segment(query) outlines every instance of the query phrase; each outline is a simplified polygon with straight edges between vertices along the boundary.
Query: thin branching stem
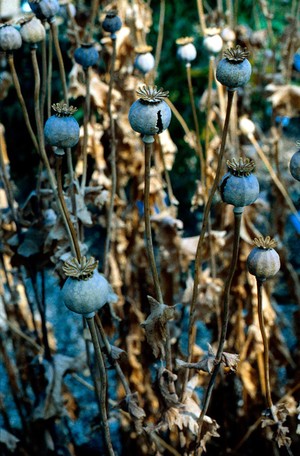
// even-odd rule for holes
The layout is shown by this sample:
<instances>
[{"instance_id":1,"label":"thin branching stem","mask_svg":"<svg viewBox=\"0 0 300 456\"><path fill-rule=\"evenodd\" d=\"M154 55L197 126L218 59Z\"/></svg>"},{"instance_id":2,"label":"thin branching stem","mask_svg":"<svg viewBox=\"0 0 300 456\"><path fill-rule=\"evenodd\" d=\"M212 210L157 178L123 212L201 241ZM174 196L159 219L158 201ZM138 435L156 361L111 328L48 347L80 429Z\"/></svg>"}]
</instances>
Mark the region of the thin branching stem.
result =
<instances>
[{"instance_id":1,"label":"thin branching stem","mask_svg":"<svg viewBox=\"0 0 300 456\"><path fill-rule=\"evenodd\" d=\"M191 362L194 342L195 340L195 333L193 329L196 321L196 307L198 295L198 287L200 282L200 278L202 263L202 259L203 245L208 223L210 211L214 195L217 189L220 177L228 130L231 109L234 93L234 91L228 91L228 98L226 114L218 160L217 168L215 178L206 204L204 210L202 225L197 247L195 258L195 268L194 281L190 313L188 335L188 362ZM185 391L188 379L188 370L186 370L182 389L182 398L185 394Z\"/></svg>"},{"instance_id":2,"label":"thin branching stem","mask_svg":"<svg viewBox=\"0 0 300 456\"><path fill-rule=\"evenodd\" d=\"M113 47L110 69L110 79L107 100L107 105L110 122L110 148L111 182L111 188L107 220L107 231L105 243L104 254L104 272L106 276L108 274L109 264L109 255L112 225L114 206L115 199L117 187L117 177L116 154L116 144L115 125L113 117L112 108L112 94L114 75L114 71L116 56L116 37L112 34L111 38Z\"/></svg>"},{"instance_id":3,"label":"thin branching stem","mask_svg":"<svg viewBox=\"0 0 300 456\"><path fill-rule=\"evenodd\" d=\"M258 308L258 314L259 324L263 342L264 350L264 374L265 378L266 396L267 407L271 409L273 405L271 394L270 382L269 367L269 350L268 339L265 328L264 321L263 310L262 297L263 281L257 278L256 279L257 286Z\"/></svg>"},{"instance_id":4,"label":"thin branching stem","mask_svg":"<svg viewBox=\"0 0 300 456\"><path fill-rule=\"evenodd\" d=\"M27 109L20 85L19 80L14 63L14 57L13 53L8 53L7 55L7 59L10 69L11 74L13 79L14 85L17 95L22 111L24 118L25 124L36 151L39 151L39 149L35 134L32 128Z\"/></svg>"},{"instance_id":5,"label":"thin branching stem","mask_svg":"<svg viewBox=\"0 0 300 456\"><path fill-rule=\"evenodd\" d=\"M102 429L105 442L109 456L114 456L114 452L111 440L106 407L107 383L107 379L104 361L103 356L97 335L97 332L95 324L94 317L85 319L89 328L95 352L95 358L97 367L99 372L100 380L100 385L96 381L96 390L98 394L101 407L101 413Z\"/></svg>"},{"instance_id":6,"label":"thin branching stem","mask_svg":"<svg viewBox=\"0 0 300 456\"><path fill-rule=\"evenodd\" d=\"M66 75L65 71L64 62L60 46L58 34L57 25L54 18L54 20L50 21L50 27L52 34L53 41L57 59L58 63L61 82L62 86L64 102L68 105L68 92L67 88Z\"/></svg>"},{"instance_id":7,"label":"thin branching stem","mask_svg":"<svg viewBox=\"0 0 300 456\"><path fill-rule=\"evenodd\" d=\"M233 250L227 278L224 287L222 321L221 333L219 337L219 341L212 374L204 398L201 413L198 422L198 429L197 446L199 446L201 441L201 434L204 417L207 411L216 379L221 366L221 361L226 338L229 319L229 305L231 286L236 268L238 258L240 235L240 230L243 212L243 208L238 207L233 209L235 224L234 229Z\"/></svg>"},{"instance_id":8,"label":"thin branching stem","mask_svg":"<svg viewBox=\"0 0 300 456\"><path fill-rule=\"evenodd\" d=\"M158 34L155 53L155 65L153 71L153 78L155 82L155 80L157 76L157 72L161 56L162 47L163 43L164 28L165 16L165 0L160 0L160 10L159 21Z\"/></svg>"}]
</instances>

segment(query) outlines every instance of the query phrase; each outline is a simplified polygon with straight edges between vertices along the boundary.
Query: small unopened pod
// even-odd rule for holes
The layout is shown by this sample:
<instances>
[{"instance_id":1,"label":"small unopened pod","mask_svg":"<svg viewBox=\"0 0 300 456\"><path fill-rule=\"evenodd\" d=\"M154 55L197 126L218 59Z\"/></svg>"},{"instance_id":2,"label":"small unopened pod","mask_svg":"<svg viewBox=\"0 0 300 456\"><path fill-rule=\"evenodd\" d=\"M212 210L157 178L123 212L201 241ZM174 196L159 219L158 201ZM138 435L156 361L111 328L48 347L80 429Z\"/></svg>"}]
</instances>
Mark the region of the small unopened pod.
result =
<instances>
[{"instance_id":1,"label":"small unopened pod","mask_svg":"<svg viewBox=\"0 0 300 456\"><path fill-rule=\"evenodd\" d=\"M193 43L194 39L191 37L181 37L183 38L178 38L176 41L177 47L178 45L177 52L177 58L182 61L188 64L194 60L197 56L197 51L195 46Z\"/></svg>"},{"instance_id":2,"label":"small unopened pod","mask_svg":"<svg viewBox=\"0 0 300 456\"><path fill-rule=\"evenodd\" d=\"M292 156L289 167L291 174L296 180L300 181L300 150L299 150Z\"/></svg>"},{"instance_id":3,"label":"small unopened pod","mask_svg":"<svg viewBox=\"0 0 300 456\"><path fill-rule=\"evenodd\" d=\"M213 27L212 28L208 28L206 31L206 35L203 40L203 45L207 51L211 54L218 54L222 49L223 45L223 41L219 33L220 33L220 29Z\"/></svg>"},{"instance_id":4,"label":"small unopened pod","mask_svg":"<svg viewBox=\"0 0 300 456\"><path fill-rule=\"evenodd\" d=\"M39 19L44 20L50 20L58 13L60 8L59 1L57 0L33 0L28 2L31 9L36 15Z\"/></svg>"},{"instance_id":5,"label":"small unopened pod","mask_svg":"<svg viewBox=\"0 0 300 456\"><path fill-rule=\"evenodd\" d=\"M63 286L62 291L62 298L67 308L76 313L84 315L87 318L94 316L95 312L104 306L109 301L111 294L111 286L104 276L97 271L97 263L92 257L88 260L84 257L79 261L74 258L64 264L63 270L68 277Z\"/></svg>"},{"instance_id":6,"label":"small unopened pod","mask_svg":"<svg viewBox=\"0 0 300 456\"><path fill-rule=\"evenodd\" d=\"M243 207L252 204L257 198L259 194L259 184L257 178L253 173L255 166L254 161L247 158L246 159L240 158L238 162L235 158L227 161L228 171L222 178L219 185L220 194L223 201L236 207Z\"/></svg>"},{"instance_id":7,"label":"small unopened pod","mask_svg":"<svg viewBox=\"0 0 300 456\"><path fill-rule=\"evenodd\" d=\"M80 47L76 49L74 53L74 57L75 61L83 67L83 69L86 69L95 65L96 65L99 59L99 54L93 43L82 43Z\"/></svg>"},{"instance_id":8,"label":"small unopened pod","mask_svg":"<svg viewBox=\"0 0 300 456\"><path fill-rule=\"evenodd\" d=\"M46 32L45 34L45 29L41 22L37 17L33 16L32 18L22 20L20 23L21 23L21 27L20 32L22 38L24 42L32 44L35 44L44 40L45 38Z\"/></svg>"},{"instance_id":9,"label":"small unopened pod","mask_svg":"<svg viewBox=\"0 0 300 456\"><path fill-rule=\"evenodd\" d=\"M230 90L235 90L240 87L243 87L249 80L251 76L252 68L250 63L247 58L249 52L245 49L243 49L239 46L233 49L229 49L224 52L224 58L220 60L217 66L216 73L216 78L221 84L225 86Z\"/></svg>"},{"instance_id":10,"label":"small unopened pod","mask_svg":"<svg viewBox=\"0 0 300 456\"><path fill-rule=\"evenodd\" d=\"M112 34L120 30L122 26L122 22L118 14L117 10L112 10L107 13L105 18L103 22L102 23L102 27L106 32L110 32Z\"/></svg>"},{"instance_id":11,"label":"small unopened pod","mask_svg":"<svg viewBox=\"0 0 300 456\"><path fill-rule=\"evenodd\" d=\"M4 24L0 26L0 50L6 52L10 52L19 49L22 45L22 40L20 32L14 27L8 24Z\"/></svg>"},{"instance_id":12,"label":"small unopened pod","mask_svg":"<svg viewBox=\"0 0 300 456\"><path fill-rule=\"evenodd\" d=\"M80 128L78 123L72 114L78 109L68 106L62 102L52 105L53 110L55 111L55 115L48 118L45 124L44 129L44 134L46 143L52 146L64 149L65 148L70 148L74 146L78 143L79 139Z\"/></svg>"},{"instance_id":13,"label":"small unopened pod","mask_svg":"<svg viewBox=\"0 0 300 456\"><path fill-rule=\"evenodd\" d=\"M151 52L152 50L152 46L148 46L144 45L146 46L137 46L135 49L135 53L136 51L137 55L134 62L134 67L138 70L145 75L146 74L153 70L153 69L155 65L155 59Z\"/></svg>"},{"instance_id":14,"label":"small unopened pod","mask_svg":"<svg viewBox=\"0 0 300 456\"><path fill-rule=\"evenodd\" d=\"M247 259L247 266L250 273L255 276L258 280L263 281L271 278L275 276L280 269L280 258L277 252L274 248L276 245L276 241L267 236L266 238L262 237L255 238L254 241L255 246L250 253Z\"/></svg>"},{"instance_id":15,"label":"small unopened pod","mask_svg":"<svg viewBox=\"0 0 300 456\"><path fill-rule=\"evenodd\" d=\"M154 142L152 140L153 135L161 133L169 126L171 119L171 110L170 108L164 99L168 96L168 92L164 92L162 88L158 90L156 86L143 86L137 90L138 97L140 98L131 105L128 116L131 127L133 130L142 134L144 141L148 142L145 138L149 138L149 142Z\"/></svg>"}]
</instances>

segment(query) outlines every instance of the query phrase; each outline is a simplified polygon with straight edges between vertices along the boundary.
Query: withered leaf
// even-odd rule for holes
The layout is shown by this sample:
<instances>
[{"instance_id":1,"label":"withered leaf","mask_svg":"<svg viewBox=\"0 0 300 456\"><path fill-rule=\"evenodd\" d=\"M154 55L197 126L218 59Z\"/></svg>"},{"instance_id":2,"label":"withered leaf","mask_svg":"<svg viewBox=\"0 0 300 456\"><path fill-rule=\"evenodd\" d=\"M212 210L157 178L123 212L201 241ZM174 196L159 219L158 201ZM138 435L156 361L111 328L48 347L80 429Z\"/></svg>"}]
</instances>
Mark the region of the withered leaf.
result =
<instances>
[{"instance_id":1,"label":"withered leaf","mask_svg":"<svg viewBox=\"0 0 300 456\"><path fill-rule=\"evenodd\" d=\"M143 419L145 418L146 414L144 410L139 406L138 395L137 391L136 393L126 395L126 396L119 404L121 408L122 409L128 412L135 424L136 429L138 433L142 433L142 427Z\"/></svg>"},{"instance_id":2,"label":"withered leaf","mask_svg":"<svg viewBox=\"0 0 300 456\"><path fill-rule=\"evenodd\" d=\"M287 426L283 426L283 424L289 414L288 410L284 403L281 402L264 411L261 424L263 429L268 426L277 426L273 431L273 437L277 443L279 447L284 446L291 446L291 438L287 436L289 430Z\"/></svg>"},{"instance_id":3,"label":"withered leaf","mask_svg":"<svg viewBox=\"0 0 300 456\"><path fill-rule=\"evenodd\" d=\"M168 306L164 304L160 303L150 296L147 296L150 304L151 312L147 319L140 325L145 329L147 341L152 348L153 353L155 357L160 358L165 356L165 350L164 343L166 342L167 334L167 322L174 318L175 308L174 306Z\"/></svg>"},{"instance_id":4,"label":"withered leaf","mask_svg":"<svg viewBox=\"0 0 300 456\"><path fill-rule=\"evenodd\" d=\"M181 404L175 390L174 383L178 377L167 369L163 368L158 371L158 383L160 392L165 403L167 408L172 407L181 406Z\"/></svg>"},{"instance_id":5,"label":"withered leaf","mask_svg":"<svg viewBox=\"0 0 300 456\"><path fill-rule=\"evenodd\" d=\"M4 444L9 451L13 453L16 449L17 448L17 444L19 441L19 439L14 436L14 435L7 431L3 428L0 428L0 443Z\"/></svg>"},{"instance_id":6,"label":"withered leaf","mask_svg":"<svg viewBox=\"0 0 300 456\"><path fill-rule=\"evenodd\" d=\"M236 372L237 368L237 365L239 361L239 355L237 354L233 354L225 352L223 352L221 359L222 364L231 371Z\"/></svg>"}]
</instances>

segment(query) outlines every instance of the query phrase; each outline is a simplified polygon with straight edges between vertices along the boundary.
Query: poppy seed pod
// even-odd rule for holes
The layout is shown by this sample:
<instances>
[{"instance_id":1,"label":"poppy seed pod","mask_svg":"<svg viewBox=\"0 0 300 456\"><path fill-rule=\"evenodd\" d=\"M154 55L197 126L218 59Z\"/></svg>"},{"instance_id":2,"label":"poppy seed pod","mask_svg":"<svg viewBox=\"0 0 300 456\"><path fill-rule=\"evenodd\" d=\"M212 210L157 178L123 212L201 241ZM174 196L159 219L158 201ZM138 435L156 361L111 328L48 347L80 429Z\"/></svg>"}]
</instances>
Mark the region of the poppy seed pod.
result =
<instances>
[{"instance_id":1,"label":"poppy seed pod","mask_svg":"<svg viewBox=\"0 0 300 456\"><path fill-rule=\"evenodd\" d=\"M0 26L0 49L1 51L10 52L19 49L22 45L22 40L20 32L14 27L8 24L4 24Z\"/></svg>"},{"instance_id":2,"label":"poppy seed pod","mask_svg":"<svg viewBox=\"0 0 300 456\"><path fill-rule=\"evenodd\" d=\"M151 54L152 48L151 46L139 46L135 48L135 53L136 51L137 55L134 62L134 67L139 70L139 71L145 75L153 69L155 65L155 59L153 55Z\"/></svg>"},{"instance_id":3,"label":"poppy seed pod","mask_svg":"<svg viewBox=\"0 0 300 456\"><path fill-rule=\"evenodd\" d=\"M60 6L58 0L29 0L28 2L31 9L36 15L39 19L43 20L45 19L49 21L50 20L59 12Z\"/></svg>"},{"instance_id":4,"label":"poppy seed pod","mask_svg":"<svg viewBox=\"0 0 300 456\"><path fill-rule=\"evenodd\" d=\"M176 44L178 45L177 53L177 57L182 61L188 64L196 58L197 54L196 48L195 47L193 43L194 39L191 37L184 37L176 40Z\"/></svg>"},{"instance_id":5,"label":"poppy seed pod","mask_svg":"<svg viewBox=\"0 0 300 456\"><path fill-rule=\"evenodd\" d=\"M238 161L234 159L226 161L229 169L229 170L220 181L219 188L222 200L227 203L233 205L238 209L251 204L256 200L259 194L259 184L256 176L252 174L255 167L255 163L247 158L244 161L241 157Z\"/></svg>"},{"instance_id":6,"label":"poppy seed pod","mask_svg":"<svg viewBox=\"0 0 300 456\"><path fill-rule=\"evenodd\" d=\"M203 40L203 45L208 52L212 54L216 54L220 52L222 49L223 45L223 41L220 35L219 34L220 30L214 27L206 30L207 37L206 35Z\"/></svg>"},{"instance_id":7,"label":"poppy seed pod","mask_svg":"<svg viewBox=\"0 0 300 456\"><path fill-rule=\"evenodd\" d=\"M80 130L77 120L71 115L78 109L71 106L69 107L64 103L59 103L52 105L52 107L56 114L48 118L45 124L44 129L45 140L47 144L60 148L70 148L74 146L78 143L79 139L79 130Z\"/></svg>"},{"instance_id":8,"label":"poppy seed pod","mask_svg":"<svg viewBox=\"0 0 300 456\"><path fill-rule=\"evenodd\" d=\"M103 22L102 23L102 27L106 32L110 32L112 35L112 37L115 37L115 32L119 31L120 30L122 26L122 22L120 18L117 14L117 10L112 10L107 13L105 18Z\"/></svg>"},{"instance_id":9,"label":"poppy seed pod","mask_svg":"<svg viewBox=\"0 0 300 456\"><path fill-rule=\"evenodd\" d=\"M250 135L254 134L255 130L255 123L245 116L242 116L239 121L239 127L242 133L247 136Z\"/></svg>"},{"instance_id":10,"label":"poppy seed pod","mask_svg":"<svg viewBox=\"0 0 300 456\"><path fill-rule=\"evenodd\" d=\"M224 58L220 60L217 66L216 73L216 78L220 83L228 88L228 90L235 90L239 87L243 86L249 81L252 71L250 62L247 60L248 52L245 48L243 51L239 45L234 49L229 49L224 52Z\"/></svg>"},{"instance_id":11,"label":"poppy seed pod","mask_svg":"<svg viewBox=\"0 0 300 456\"><path fill-rule=\"evenodd\" d=\"M153 135L158 134L168 128L171 120L171 110L167 103L163 99L168 96L168 92L164 92L162 88L158 90L156 86L142 86L137 92L139 99L132 104L129 111L128 119L133 130L142 134L144 142L153 142Z\"/></svg>"},{"instance_id":12,"label":"poppy seed pod","mask_svg":"<svg viewBox=\"0 0 300 456\"><path fill-rule=\"evenodd\" d=\"M261 237L253 239L256 247L254 247L247 258L247 266L250 273L256 277L259 281L264 281L270 278L274 277L280 268L280 258L274 247L276 247L276 241L267 236L266 238Z\"/></svg>"},{"instance_id":13,"label":"poppy seed pod","mask_svg":"<svg viewBox=\"0 0 300 456\"><path fill-rule=\"evenodd\" d=\"M300 150L299 150L292 156L289 167L291 174L296 180L300 181Z\"/></svg>"},{"instance_id":14,"label":"poppy seed pod","mask_svg":"<svg viewBox=\"0 0 300 456\"><path fill-rule=\"evenodd\" d=\"M21 26L20 33L23 40L23 41L31 44L35 44L45 39L45 29L41 22L37 17L33 16L33 17L27 20L21 21Z\"/></svg>"},{"instance_id":15,"label":"poppy seed pod","mask_svg":"<svg viewBox=\"0 0 300 456\"><path fill-rule=\"evenodd\" d=\"M75 61L83 67L83 69L86 69L93 66L98 62L99 58L99 54L95 47L93 43L82 43L80 47L76 49L74 53L74 57Z\"/></svg>"},{"instance_id":16,"label":"poppy seed pod","mask_svg":"<svg viewBox=\"0 0 300 456\"><path fill-rule=\"evenodd\" d=\"M68 277L62 288L62 298L67 308L76 313L84 315L87 318L94 316L95 312L105 305L108 301L111 291L110 285L103 275L102 275L96 270L98 262L91 258L88 260L83 256L79 262L74 258L64 264L63 269L65 273Z\"/></svg>"}]
</instances>

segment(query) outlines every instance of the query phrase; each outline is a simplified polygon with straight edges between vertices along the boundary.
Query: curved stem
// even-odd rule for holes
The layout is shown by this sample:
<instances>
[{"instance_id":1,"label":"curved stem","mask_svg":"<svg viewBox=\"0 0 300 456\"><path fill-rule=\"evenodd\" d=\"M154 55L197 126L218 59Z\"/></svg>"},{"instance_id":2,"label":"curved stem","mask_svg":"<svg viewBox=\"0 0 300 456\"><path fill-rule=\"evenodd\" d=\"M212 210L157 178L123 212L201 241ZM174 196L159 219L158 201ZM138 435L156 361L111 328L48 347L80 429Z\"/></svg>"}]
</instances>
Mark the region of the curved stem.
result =
<instances>
[{"instance_id":1,"label":"curved stem","mask_svg":"<svg viewBox=\"0 0 300 456\"><path fill-rule=\"evenodd\" d=\"M103 426L101 426L103 431L104 440L108 451L107 455L114 456L114 452L111 440L109 427L106 406L107 380L106 372L103 357L99 343L96 330L94 318L86 318L86 321L89 328L95 352L95 356L96 362L99 372L101 383L99 387L97 382L96 385L96 389L98 394L101 407L101 418Z\"/></svg>"},{"instance_id":2,"label":"curved stem","mask_svg":"<svg viewBox=\"0 0 300 456\"><path fill-rule=\"evenodd\" d=\"M44 122L44 111L46 98L47 88L47 53L46 38L41 42L42 64L42 81L41 86L40 103L41 123L43 126ZM45 25L47 21L42 21L42 23L46 31Z\"/></svg>"},{"instance_id":3,"label":"curved stem","mask_svg":"<svg viewBox=\"0 0 300 456\"><path fill-rule=\"evenodd\" d=\"M191 75L191 65L189 62L186 66L186 70L188 86L189 93L194 123L196 134L196 148L199 156L200 166L200 177L204 190L204 194L206 194L206 183L205 162L203 152L200 140L200 133L198 120L193 92L192 80Z\"/></svg>"},{"instance_id":4,"label":"curved stem","mask_svg":"<svg viewBox=\"0 0 300 456\"><path fill-rule=\"evenodd\" d=\"M209 143L209 124L210 122L209 115L211 108L211 103L212 85L214 77L214 75L215 57L211 55L209 59L209 69L208 80L207 97L206 110L207 114L206 118L205 135L205 153L207 154Z\"/></svg>"},{"instance_id":5,"label":"curved stem","mask_svg":"<svg viewBox=\"0 0 300 456\"><path fill-rule=\"evenodd\" d=\"M68 93L67 89L66 76L63 59L59 42L57 27L56 23L54 18L54 20L50 21L50 27L52 34L53 41L58 61L61 83L62 84L64 101L67 105L68 103Z\"/></svg>"},{"instance_id":6,"label":"curved stem","mask_svg":"<svg viewBox=\"0 0 300 456\"><path fill-rule=\"evenodd\" d=\"M263 281L256 279L257 284L258 306L258 312L259 324L263 342L264 350L264 373L265 377L266 395L266 400L268 408L272 408L273 404L271 396L270 380L269 371L269 353L268 338L265 330L262 303L262 293Z\"/></svg>"},{"instance_id":7,"label":"curved stem","mask_svg":"<svg viewBox=\"0 0 300 456\"><path fill-rule=\"evenodd\" d=\"M213 198L218 186L224 153L230 117L230 115L234 91L228 91L228 98L226 114L218 160L217 168L215 178L206 204L204 210L203 220L195 257L195 268L194 281L190 313L188 336L188 362L191 362L192 356L192 352L196 334L193 330L196 319L196 306L198 294L198 287L200 282L200 278L202 262L202 256L203 244L209 218L210 209L212 204ZM184 395L188 379L188 370L186 370L182 390L182 396Z\"/></svg>"},{"instance_id":8,"label":"curved stem","mask_svg":"<svg viewBox=\"0 0 300 456\"><path fill-rule=\"evenodd\" d=\"M199 18L199 22L200 22L201 29L203 36L205 36L206 30L206 24L204 12L202 0L197 0L197 6Z\"/></svg>"},{"instance_id":9,"label":"curved stem","mask_svg":"<svg viewBox=\"0 0 300 456\"><path fill-rule=\"evenodd\" d=\"M71 236L71 243L73 252L75 251L76 256L79 263L81 259L81 254L76 232L70 218L69 213L65 201L63 193L62 182L62 164L63 156L56 155L56 162L57 184L57 188L58 196L62 209L62 211L65 222L68 226Z\"/></svg>"},{"instance_id":10,"label":"curved stem","mask_svg":"<svg viewBox=\"0 0 300 456\"><path fill-rule=\"evenodd\" d=\"M52 61L53 57L53 36L51 28L50 29L49 33L48 52L48 59L47 80L47 117L48 119L51 115L52 95L52 69L53 65Z\"/></svg>"},{"instance_id":11,"label":"curved stem","mask_svg":"<svg viewBox=\"0 0 300 456\"><path fill-rule=\"evenodd\" d=\"M111 149L110 153L111 175L111 188L109 206L108 210L107 225L107 231L105 243L104 256L104 274L107 275L109 267L109 253L111 236L114 205L115 198L117 186L117 179L116 156L116 144L115 129L115 125L112 112L112 95L113 81L114 71L116 56L116 38L112 36L113 51L112 56L110 70L110 80L107 101L107 105L110 122L110 145Z\"/></svg>"},{"instance_id":12,"label":"curved stem","mask_svg":"<svg viewBox=\"0 0 300 456\"><path fill-rule=\"evenodd\" d=\"M153 78L155 82L160 59L163 41L164 28L165 14L165 0L160 0L160 12L159 21L158 34L155 53L155 65L153 71Z\"/></svg>"},{"instance_id":13,"label":"curved stem","mask_svg":"<svg viewBox=\"0 0 300 456\"><path fill-rule=\"evenodd\" d=\"M91 14L89 19L89 23L90 27L87 27L86 32L86 33L84 36L84 42L88 42L88 41L93 39L93 34L95 25L95 21L96 17L99 7L99 0L92 0L91 9Z\"/></svg>"},{"instance_id":14,"label":"curved stem","mask_svg":"<svg viewBox=\"0 0 300 456\"><path fill-rule=\"evenodd\" d=\"M204 417L206 414L210 401L215 381L221 366L221 362L227 331L229 320L229 303L231 286L236 268L238 258L240 235L240 230L243 211L243 208L233 208L235 224L234 231L233 250L227 278L224 289L223 302L223 312L222 325L217 352L215 358L213 371L206 391L200 416L198 422L198 431L197 446L200 446L201 437L201 433Z\"/></svg>"},{"instance_id":15,"label":"curved stem","mask_svg":"<svg viewBox=\"0 0 300 456\"><path fill-rule=\"evenodd\" d=\"M188 136L192 133L191 132L187 124L182 116L175 106L171 101L169 98L164 99L169 106L175 116L182 127L184 131L186 136Z\"/></svg>"},{"instance_id":16,"label":"curved stem","mask_svg":"<svg viewBox=\"0 0 300 456\"><path fill-rule=\"evenodd\" d=\"M88 134L88 124L90 113L90 72L88 67L84 71L85 75L86 95L84 107L84 112L83 135L83 145L82 149L83 163L83 170L82 175L81 188L83 195L85 190L87 173L87 156Z\"/></svg>"},{"instance_id":17,"label":"curved stem","mask_svg":"<svg viewBox=\"0 0 300 456\"><path fill-rule=\"evenodd\" d=\"M19 102L20 103L26 126L36 151L39 151L39 149L35 134L33 131L30 121L24 98L21 89L18 76L15 67L14 62L14 58L13 53L8 53L7 58L14 84L17 95Z\"/></svg>"}]
</instances>

